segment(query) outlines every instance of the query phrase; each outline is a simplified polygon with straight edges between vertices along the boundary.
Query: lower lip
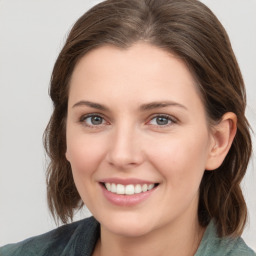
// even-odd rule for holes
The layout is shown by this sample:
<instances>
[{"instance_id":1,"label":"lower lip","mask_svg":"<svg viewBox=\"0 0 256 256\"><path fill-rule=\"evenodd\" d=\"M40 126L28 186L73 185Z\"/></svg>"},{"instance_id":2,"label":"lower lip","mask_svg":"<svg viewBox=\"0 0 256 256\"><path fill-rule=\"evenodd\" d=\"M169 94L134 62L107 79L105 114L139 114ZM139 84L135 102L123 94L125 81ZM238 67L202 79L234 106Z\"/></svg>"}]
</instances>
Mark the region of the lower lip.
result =
<instances>
[{"instance_id":1,"label":"lower lip","mask_svg":"<svg viewBox=\"0 0 256 256\"><path fill-rule=\"evenodd\" d=\"M109 201L113 204L119 206L133 206L143 202L151 196L154 191L155 191L156 187L150 190L145 192L132 195L121 195L113 193L109 191L103 186L101 185L102 190L104 195L108 201Z\"/></svg>"}]
</instances>

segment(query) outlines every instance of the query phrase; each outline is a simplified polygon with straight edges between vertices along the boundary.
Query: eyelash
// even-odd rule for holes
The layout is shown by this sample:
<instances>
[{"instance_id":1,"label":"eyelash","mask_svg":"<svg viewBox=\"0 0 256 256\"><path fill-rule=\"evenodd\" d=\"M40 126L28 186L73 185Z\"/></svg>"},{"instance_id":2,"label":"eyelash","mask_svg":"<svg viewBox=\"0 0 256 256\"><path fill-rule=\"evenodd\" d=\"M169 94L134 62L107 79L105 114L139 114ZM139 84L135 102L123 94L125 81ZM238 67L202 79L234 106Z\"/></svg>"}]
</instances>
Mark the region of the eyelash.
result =
<instances>
[{"instance_id":1,"label":"eyelash","mask_svg":"<svg viewBox=\"0 0 256 256\"><path fill-rule=\"evenodd\" d=\"M102 119L102 121L107 123L107 122L103 116L99 114L95 113L93 113L91 114L84 115L80 118L79 122L84 124L86 127L95 128L99 128L103 126L103 125L107 125L108 124L103 124L95 125L86 123L86 119L94 117L97 117Z\"/></svg>"},{"instance_id":2,"label":"eyelash","mask_svg":"<svg viewBox=\"0 0 256 256\"><path fill-rule=\"evenodd\" d=\"M157 114L152 117L150 119L147 123L151 122L154 119L159 118L163 118L167 120L168 122L168 124L160 125L149 124L149 125L153 125L157 127L157 128L161 128L168 127L172 125L177 123L177 119L169 115L165 114Z\"/></svg>"},{"instance_id":3,"label":"eyelash","mask_svg":"<svg viewBox=\"0 0 256 256\"><path fill-rule=\"evenodd\" d=\"M95 113L90 113L92 114L83 115L78 121L87 127L94 128L101 128L101 127L109 124L102 115ZM169 115L165 114L155 114L154 116L150 117L149 121L148 121L145 123L151 126L154 126L158 128L162 128L171 126L172 125L177 123L178 121L177 119ZM93 124L88 124L86 121L86 119L91 118L93 117L96 117L101 118L104 123L102 124L97 125ZM150 124L150 122L157 118L163 118L167 120L168 122L168 124L161 125L157 124Z\"/></svg>"}]
</instances>

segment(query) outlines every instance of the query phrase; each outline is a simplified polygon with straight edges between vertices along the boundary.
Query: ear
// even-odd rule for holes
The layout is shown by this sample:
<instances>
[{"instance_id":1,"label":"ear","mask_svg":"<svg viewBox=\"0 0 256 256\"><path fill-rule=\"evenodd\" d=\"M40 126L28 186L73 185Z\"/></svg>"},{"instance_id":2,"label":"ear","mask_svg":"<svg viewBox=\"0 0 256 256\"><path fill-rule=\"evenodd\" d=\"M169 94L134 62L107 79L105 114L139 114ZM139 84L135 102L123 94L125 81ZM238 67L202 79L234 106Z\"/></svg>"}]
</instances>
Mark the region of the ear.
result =
<instances>
[{"instance_id":1,"label":"ear","mask_svg":"<svg viewBox=\"0 0 256 256\"><path fill-rule=\"evenodd\" d=\"M231 146L237 130L237 116L233 113L231 112L227 112L229 113L224 114L220 122L214 126L212 130L212 134L213 142L211 146L205 169L208 170L212 170L216 169L221 166L221 165L225 158L228 153Z\"/></svg>"},{"instance_id":2,"label":"ear","mask_svg":"<svg viewBox=\"0 0 256 256\"><path fill-rule=\"evenodd\" d=\"M69 154L67 150L66 151L65 156L68 162L70 162Z\"/></svg>"}]
</instances>

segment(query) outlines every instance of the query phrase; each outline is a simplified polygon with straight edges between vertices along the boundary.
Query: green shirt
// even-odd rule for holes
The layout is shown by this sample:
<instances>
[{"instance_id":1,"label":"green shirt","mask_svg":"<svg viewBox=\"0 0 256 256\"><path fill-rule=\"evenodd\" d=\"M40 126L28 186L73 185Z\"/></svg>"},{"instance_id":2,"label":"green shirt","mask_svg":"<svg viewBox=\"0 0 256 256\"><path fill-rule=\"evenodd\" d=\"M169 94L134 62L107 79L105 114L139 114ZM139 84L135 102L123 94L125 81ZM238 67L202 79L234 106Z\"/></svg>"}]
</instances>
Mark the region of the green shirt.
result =
<instances>
[{"instance_id":1,"label":"green shirt","mask_svg":"<svg viewBox=\"0 0 256 256\"><path fill-rule=\"evenodd\" d=\"M91 256L93 252L96 243L100 235L100 224L92 217L83 220L62 226L54 230L42 235L30 238L24 241L14 244L7 245L0 248L0 256ZM195 256L256 256L256 255L244 242L241 238L232 239L230 238L218 238L213 221L208 226Z\"/></svg>"},{"instance_id":2,"label":"green shirt","mask_svg":"<svg viewBox=\"0 0 256 256\"><path fill-rule=\"evenodd\" d=\"M252 249L249 248L245 243L241 237L233 238L226 237L222 238L219 238L217 234L215 226L213 221L211 221L208 226L205 232L199 247L195 255L193 256L256 256Z\"/></svg>"}]
</instances>

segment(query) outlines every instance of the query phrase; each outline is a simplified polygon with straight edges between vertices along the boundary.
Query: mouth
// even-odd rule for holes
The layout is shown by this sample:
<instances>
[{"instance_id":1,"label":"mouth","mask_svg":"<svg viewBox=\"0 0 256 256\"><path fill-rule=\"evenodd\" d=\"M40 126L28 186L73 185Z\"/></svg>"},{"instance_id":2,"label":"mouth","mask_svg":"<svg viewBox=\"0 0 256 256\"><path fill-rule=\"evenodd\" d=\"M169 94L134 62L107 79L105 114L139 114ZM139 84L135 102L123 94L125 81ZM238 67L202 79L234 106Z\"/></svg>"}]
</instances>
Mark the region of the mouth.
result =
<instances>
[{"instance_id":1,"label":"mouth","mask_svg":"<svg viewBox=\"0 0 256 256\"><path fill-rule=\"evenodd\" d=\"M159 185L159 183L143 184L130 184L126 185L113 183L107 183L101 182L100 184L107 190L112 193L114 194L121 195L130 195L141 194L151 190L155 188Z\"/></svg>"}]
</instances>

